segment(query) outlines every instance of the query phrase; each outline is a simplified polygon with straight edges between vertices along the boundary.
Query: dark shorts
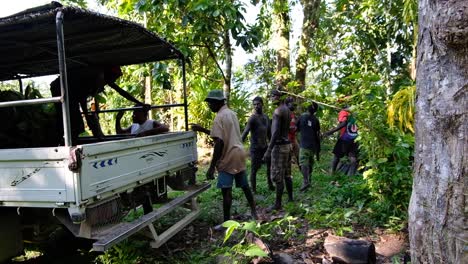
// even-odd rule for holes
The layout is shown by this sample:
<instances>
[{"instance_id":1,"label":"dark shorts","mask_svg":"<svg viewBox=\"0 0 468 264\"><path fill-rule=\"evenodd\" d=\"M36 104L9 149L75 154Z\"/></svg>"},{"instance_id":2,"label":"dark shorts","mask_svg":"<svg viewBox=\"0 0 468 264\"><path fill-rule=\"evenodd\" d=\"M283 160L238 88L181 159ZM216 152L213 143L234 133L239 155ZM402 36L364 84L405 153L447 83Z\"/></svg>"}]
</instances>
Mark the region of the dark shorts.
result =
<instances>
[{"instance_id":1,"label":"dark shorts","mask_svg":"<svg viewBox=\"0 0 468 264\"><path fill-rule=\"evenodd\" d=\"M263 162L263 157L267 149L266 146L265 148L261 148L251 149L250 152L251 164L252 168L255 164L258 168Z\"/></svg>"},{"instance_id":2,"label":"dark shorts","mask_svg":"<svg viewBox=\"0 0 468 264\"><path fill-rule=\"evenodd\" d=\"M235 181L237 189L238 188L248 187L249 185L248 186L247 176L245 171L242 171L236 174L231 174L227 172L218 172L218 177L217 188L232 188L234 179Z\"/></svg>"},{"instance_id":3,"label":"dark shorts","mask_svg":"<svg viewBox=\"0 0 468 264\"><path fill-rule=\"evenodd\" d=\"M342 158L346 155L350 157L357 157L358 148L358 144L353 140L354 141L347 141L340 139L338 139L338 140L334 147L333 152L338 158Z\"/></svg>"},{"instance_id":4,"label":"dark shorts","mask_svg":"<svg viewBox=\"0 0 468 264\"><path fill-rule=\"evenodd\" d=\"M284 145L275 145L272 150L271 159L271 180L277 183L282 183L285 177L291 176L291 157L290 159L291 151L291 144L286 144Z\"/></svg>"},{"instance_id":5,"label":"dark shorts","mask_svg":"<svg viewBox=\"0 0 468 264\"><path fill-rule=\"evenodd\" d=\"M308 166L312 167L314 163L314 158L316 154L317 153L313 150L312 149L300 148L299 155L299 165L302 166Z\"/></svg>"}]
</instances>

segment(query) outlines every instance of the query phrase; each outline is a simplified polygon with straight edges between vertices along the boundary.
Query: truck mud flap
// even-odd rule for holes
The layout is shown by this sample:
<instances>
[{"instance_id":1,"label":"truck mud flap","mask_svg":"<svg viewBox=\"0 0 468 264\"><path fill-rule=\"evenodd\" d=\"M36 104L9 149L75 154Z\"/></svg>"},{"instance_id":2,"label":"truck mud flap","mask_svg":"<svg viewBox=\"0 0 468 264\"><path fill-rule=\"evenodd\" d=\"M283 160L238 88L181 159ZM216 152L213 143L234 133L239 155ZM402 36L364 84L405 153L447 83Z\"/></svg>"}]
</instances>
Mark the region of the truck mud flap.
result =
<instances>
[{"instance_id":1,"label":"truck mud flap","mask_svg":"<svg viewBox=\"0 0 468 264\"><path fill-rule=\"evenodd\" d=\"M204 191L210 188L210 183L205 183L199 186L193 186L191 190L171 201L159 208L131 222L123 222L116 225L102 233L92 237L98 241L93 243L93 249L96 251L105 251L116 244L147 227L150 231L148 233L153 240L150 245L154 248L158 248L178 232L193 221L201 212L196 199L197 196ZM179 206L183 206L190 201L190 213L159 235L158 235L152 223L175 209Z\"/></svg>"}]
</instances>

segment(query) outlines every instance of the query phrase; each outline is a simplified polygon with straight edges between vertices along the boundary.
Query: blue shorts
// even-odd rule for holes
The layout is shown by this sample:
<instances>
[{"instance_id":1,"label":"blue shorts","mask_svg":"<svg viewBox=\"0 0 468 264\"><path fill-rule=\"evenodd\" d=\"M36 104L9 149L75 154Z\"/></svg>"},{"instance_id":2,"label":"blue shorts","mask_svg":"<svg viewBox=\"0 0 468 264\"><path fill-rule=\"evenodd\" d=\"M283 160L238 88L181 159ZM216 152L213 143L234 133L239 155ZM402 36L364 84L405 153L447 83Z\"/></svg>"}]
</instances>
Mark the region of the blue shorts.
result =
<instances>
[{"instance_id":1,"label":"blue shorts","mask_svg":"<svg viewBox=\"0 0 468 264\"><path fill-rule=\"evenodd\" d=\"M239 188L248 187L249 185L248 186L247 176L245 171L242 171L236 174L232 174L225 172L222 171L218 173L218 177L217 188L232 188L234 179L236 183L236 187Z\"/></svg>"}]
</instances>

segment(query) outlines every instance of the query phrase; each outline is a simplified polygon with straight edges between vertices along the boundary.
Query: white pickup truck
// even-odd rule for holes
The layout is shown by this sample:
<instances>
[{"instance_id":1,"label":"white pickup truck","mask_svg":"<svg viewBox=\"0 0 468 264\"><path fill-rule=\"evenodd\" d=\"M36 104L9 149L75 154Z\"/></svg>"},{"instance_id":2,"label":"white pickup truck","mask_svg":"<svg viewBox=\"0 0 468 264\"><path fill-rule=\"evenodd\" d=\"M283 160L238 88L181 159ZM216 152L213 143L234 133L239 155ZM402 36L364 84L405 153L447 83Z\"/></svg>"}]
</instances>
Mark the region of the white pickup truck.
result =
<instances>
[{"instance_id":1,"label":"white pickup truck","mask_svg":"<svg viewBox=\"0 0 468 264\"><path fill-rule=\"evenodd\" d=\"M103 251L133 234L147 228L153 240L152 247L158 247L196 218L200 211L195 197L208 188L209 184L195 184L195 177L197 157L196 136L193 131L188 131L186 90L185 83L185 57L174 46L136 23L72 7L65 7L56 2L27 10L20 13L0 19L0 81L21 79L60 73L62 95L58 97L0 102L0 109L14 109L40 104L62 103L64 142L62 146L0 149L0 262L21 253L23 249L23 236L44 238L58 226L65 227L76 236L94 240L93 250ZM180 60L184 96L183 103L152 107L163 108L180 107L184 109L186 130L145 137L108 136L103 139L81 138L76 145L71 145L70 132L67 71L93 65L127 65L166 60ZM187 214L175 224L159 235L152 223L176 208L186 208ZM152 203L167 195L168 185L173 189L184 190L183 194L172 200L167 201L157 209L153 209ZM125 213L141 205L144 209L144 215L131 222L122 221ZM2 123L9 122L4 115Z\"/></svg>"}]
</instances>

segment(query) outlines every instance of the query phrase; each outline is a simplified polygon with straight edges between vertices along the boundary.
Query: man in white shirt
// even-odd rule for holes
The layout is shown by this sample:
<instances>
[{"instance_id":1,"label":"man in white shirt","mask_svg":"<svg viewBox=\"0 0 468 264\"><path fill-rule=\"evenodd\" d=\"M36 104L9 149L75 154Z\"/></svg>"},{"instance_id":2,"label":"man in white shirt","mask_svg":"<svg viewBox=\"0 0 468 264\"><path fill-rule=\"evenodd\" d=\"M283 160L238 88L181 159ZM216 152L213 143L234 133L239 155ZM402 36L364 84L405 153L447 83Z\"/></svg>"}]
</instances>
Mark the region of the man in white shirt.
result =
<instances>
[{"instance_id":1,"label":"man in white shirt","mask_svg":"<svg viewBox=\"0 0 468 264\"><path fill-rule=\"evenodd\" d=\"M124 112L120 110L117 115L116 120L115 128L117 134L130 134L135 135L139 137L144 136L155 135L167 132L169 131L169 128L165 125L159 122L154 120L148 119L148 109L144 108L135 109L133 113L132 118L133 124L125 129L122 129L121 124L121 120L123 116Z\"/></svg>"}]
</instances>

